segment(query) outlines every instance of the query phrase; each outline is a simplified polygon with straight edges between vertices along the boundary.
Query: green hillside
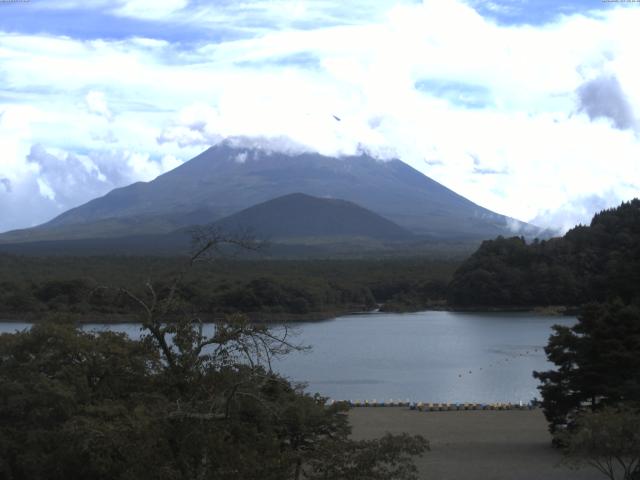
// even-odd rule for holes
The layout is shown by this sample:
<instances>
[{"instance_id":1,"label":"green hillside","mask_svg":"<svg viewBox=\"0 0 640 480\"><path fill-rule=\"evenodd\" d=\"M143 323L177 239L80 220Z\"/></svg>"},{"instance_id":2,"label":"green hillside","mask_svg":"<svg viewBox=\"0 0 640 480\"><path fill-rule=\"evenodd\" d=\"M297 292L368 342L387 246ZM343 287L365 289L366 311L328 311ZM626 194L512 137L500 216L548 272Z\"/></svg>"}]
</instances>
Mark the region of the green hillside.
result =
<instances>
[{"instance_id":1,"label":"green hillside","mask_svg":"<svg viewBox=\"0 0 640 480\"><path fill-rule=\"evenodd\" d=\"M640 200L635 199L616 208L603 211L594 216L589 226L579 226L569 231L563 237L529 243L520 237L502 238L483 242L481 246L457 271L449 287L449 302L459 306L521 306L544 305L578 305L592 301L603 301L617 297L626 302L640 300Z\"/></svg>"}]
</instances>

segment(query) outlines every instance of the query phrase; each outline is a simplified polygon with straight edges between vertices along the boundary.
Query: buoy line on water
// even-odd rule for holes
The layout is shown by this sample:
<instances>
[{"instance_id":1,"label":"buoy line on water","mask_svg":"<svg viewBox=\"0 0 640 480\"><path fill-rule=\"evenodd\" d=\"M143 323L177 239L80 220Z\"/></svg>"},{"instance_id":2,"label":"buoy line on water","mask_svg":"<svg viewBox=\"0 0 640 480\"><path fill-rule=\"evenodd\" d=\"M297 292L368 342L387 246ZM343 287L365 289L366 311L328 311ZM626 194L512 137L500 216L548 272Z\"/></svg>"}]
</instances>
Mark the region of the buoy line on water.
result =
<instances>
[{"instance_id":1,"label":"buoy line on water","mask_svg":"<svg viewBox=\"0 0 640 480\"><path fill-rule=\"evenodd\" d=\"M342 400L338 401L330 400L329 405L336 403L341 404L345 404L353 408L378 407L404 407L412 410L429 412L434 411L451 411L474 410L531 410L539 406L532 402L525 403L521 402L515 403L435 403L400 401L378 401L374 399L373 401L362 401Z\"/></svg>"}]
</instances>

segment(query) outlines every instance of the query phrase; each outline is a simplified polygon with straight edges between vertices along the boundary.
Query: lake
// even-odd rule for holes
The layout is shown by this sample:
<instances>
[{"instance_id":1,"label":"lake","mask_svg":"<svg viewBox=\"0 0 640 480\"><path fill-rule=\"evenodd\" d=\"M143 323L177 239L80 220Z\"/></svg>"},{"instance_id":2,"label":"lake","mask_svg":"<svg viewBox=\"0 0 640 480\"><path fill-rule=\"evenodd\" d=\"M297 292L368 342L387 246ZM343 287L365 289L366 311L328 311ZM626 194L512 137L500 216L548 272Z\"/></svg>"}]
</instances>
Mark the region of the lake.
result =
<instances>
[{"instance_id":1,"label":"lake","mask_svg":"<svg viewBox=\"0 0 640 480\"><path fill-rule=\"evenodd\" d=\"M461 313L428 311L408 314L378 313L350 315L322 322L293 324L297 343L312 346L311 352L295 352L274 363L274 368L292 380L308 382L308 391L317 392L334 399L379 401L392 399L431 402L476 402L481 403L529 401L535 397L540 397L531 371L551 369L543 351L554 324L571 325L577 321L574 317L554 317L528 313ZM106 325L96 324L84 328L98 330L109 328L125 332L134 337L139 335L139 326L135 324ZM28 328L28 324L0 323L0 333Z\"/></svg>"}]
</instances>

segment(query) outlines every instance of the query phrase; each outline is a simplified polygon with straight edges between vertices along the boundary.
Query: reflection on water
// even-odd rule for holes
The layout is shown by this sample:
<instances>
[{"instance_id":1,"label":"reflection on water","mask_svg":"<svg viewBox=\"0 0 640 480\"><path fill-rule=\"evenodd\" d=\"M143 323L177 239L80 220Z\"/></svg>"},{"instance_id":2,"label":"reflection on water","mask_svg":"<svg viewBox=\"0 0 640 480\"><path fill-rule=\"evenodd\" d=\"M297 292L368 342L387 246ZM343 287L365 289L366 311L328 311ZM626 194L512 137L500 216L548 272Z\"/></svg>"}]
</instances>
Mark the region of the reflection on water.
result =
<instances>
[{"instance_id":1,"label":"reflection on water","mask_svg":"<svg viewBox=\"0 0 640 480\"><path fill-rule=\"evenodd\" d=\"M317 392L335 399L370 400L406 399L429 402L527 402L538 395L532 370L545 370L552 366L546 362L543 348L546 344L553 324L572 325L576 318L543 316L524 313L477 313L421 312L410 314L372 314L347 316L324 322L295 324L296 343L313 346L311 351L293 353L275 362L274 368L293 380L306 382L310 392ZM115 329L136 338L141 332L138 324L96 325L84 327L91 330ZM0 333L28 328L28 324L0 323Z\"/></svg>"}]
</instances>

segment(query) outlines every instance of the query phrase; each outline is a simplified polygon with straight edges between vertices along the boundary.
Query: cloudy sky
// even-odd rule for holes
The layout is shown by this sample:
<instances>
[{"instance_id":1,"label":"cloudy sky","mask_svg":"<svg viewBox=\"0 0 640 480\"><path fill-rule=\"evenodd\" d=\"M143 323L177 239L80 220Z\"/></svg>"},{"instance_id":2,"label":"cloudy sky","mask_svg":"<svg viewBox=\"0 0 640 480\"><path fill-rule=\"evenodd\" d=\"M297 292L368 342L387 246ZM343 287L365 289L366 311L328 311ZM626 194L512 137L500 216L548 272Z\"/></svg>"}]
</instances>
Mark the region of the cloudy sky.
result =
<instances>
[{"instance_id":1,"label":"cloudy sky","mask_svg":"<svg viewBox=\"0 0 640 480\"><path fill-rule=\"evenodd\" d=\"M279 139L327 154L349 154L363 149L380 158L398 157L429 176L489 209L546 227L567 228L589 219L593 212L640 195L640 3L593 0L430 0L420 1L328 0L91 0L0 1L0 231L31 226L121 185L150 180L226 137L243 136Z\"/></svg>"}]
</instances>

